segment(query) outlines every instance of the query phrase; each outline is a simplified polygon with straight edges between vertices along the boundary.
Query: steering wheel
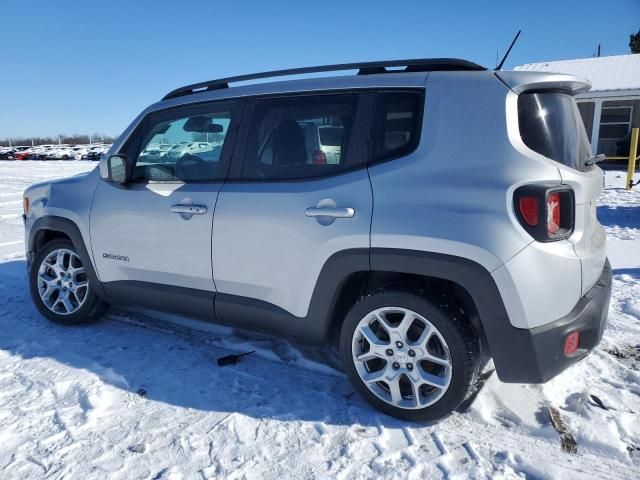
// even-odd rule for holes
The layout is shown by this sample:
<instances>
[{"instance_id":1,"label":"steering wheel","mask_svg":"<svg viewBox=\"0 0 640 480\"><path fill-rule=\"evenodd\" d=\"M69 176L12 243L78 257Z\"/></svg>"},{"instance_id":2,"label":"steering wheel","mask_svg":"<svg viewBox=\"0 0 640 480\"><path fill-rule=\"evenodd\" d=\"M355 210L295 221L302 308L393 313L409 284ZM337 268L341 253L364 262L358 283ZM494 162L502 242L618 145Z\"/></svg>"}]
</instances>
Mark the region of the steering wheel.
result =
<instances>
[{"instance_id":1,"label":"steering wheel","mask_svg":"<svg viewBox=\"0 0 640 480\"><path fill-rule=\"evenodd\" d=\"M175 174L178 179L185 180L199 180L209 178L208 167L209 162L206 161L192 154L186 154L177 160L175 166Z\"/></svg>"}]
</instances>

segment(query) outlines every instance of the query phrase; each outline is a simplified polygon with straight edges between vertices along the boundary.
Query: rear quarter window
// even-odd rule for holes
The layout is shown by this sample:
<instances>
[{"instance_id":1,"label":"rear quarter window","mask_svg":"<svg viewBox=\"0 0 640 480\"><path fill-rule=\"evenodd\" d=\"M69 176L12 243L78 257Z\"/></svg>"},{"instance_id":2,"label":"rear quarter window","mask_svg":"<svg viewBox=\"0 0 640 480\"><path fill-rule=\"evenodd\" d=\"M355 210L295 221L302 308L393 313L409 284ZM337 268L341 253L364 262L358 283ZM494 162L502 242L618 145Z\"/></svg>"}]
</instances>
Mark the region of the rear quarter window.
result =
<instances>
[{"instance_id":1,"label":"rear quarter window","mask_svg":"<svg viewBox=\"0 0 640 480\"><path fill-rule=\"evenodd\" d=\"M521 94L518 99L518 119L520 136L527 147L536 152L550 159L574 169L582 171L586 170L586 163L593 156L582 118L574 99L570 94L559 92L533 92Z\"/></svg>"},{"instance_id":2,"label":"rear quarter window","mask_svg":"<svg viewBox=\"0 0 640 480\"><path fill-rule=\"evenodd\" d=\"M377 95L376 115L374 139L374 161L381 161L406 155L414 151L417 147L419 142L422 119L422 113L424 106L424 93L420 91L401 91L397 92L382 92Z\"/></svg>"}]
</instances>

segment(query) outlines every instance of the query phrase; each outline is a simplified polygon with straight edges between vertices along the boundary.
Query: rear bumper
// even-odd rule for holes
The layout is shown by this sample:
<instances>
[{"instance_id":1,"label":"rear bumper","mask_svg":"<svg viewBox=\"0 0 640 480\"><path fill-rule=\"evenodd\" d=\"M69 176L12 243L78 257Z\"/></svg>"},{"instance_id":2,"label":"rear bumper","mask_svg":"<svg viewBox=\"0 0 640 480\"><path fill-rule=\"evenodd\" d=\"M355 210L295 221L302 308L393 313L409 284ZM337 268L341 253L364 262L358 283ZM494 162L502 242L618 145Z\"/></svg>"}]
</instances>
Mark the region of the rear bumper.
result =
<instances>
[{"instance_id":1,"label":"rear bumper","mask_svg":"<svg viewBox=\"0 0 640 480\"><path fill-rule=\"evenodd\" d=\"M569 314L549 324L531 329L520 329L513 327L503 329L499 341L501 354L493 356L503 359L496 363L496 371L501 381L511 383L544 383L557 375L573 364L582 359L597 346L601 339L605 328L612 285L611 267L607 259L601 275L597 282L579 301ZM566 336L573 331L580 331L580 340L577 351L567 357L564 353L564 344Z\"/></svg>"}]
</instances>

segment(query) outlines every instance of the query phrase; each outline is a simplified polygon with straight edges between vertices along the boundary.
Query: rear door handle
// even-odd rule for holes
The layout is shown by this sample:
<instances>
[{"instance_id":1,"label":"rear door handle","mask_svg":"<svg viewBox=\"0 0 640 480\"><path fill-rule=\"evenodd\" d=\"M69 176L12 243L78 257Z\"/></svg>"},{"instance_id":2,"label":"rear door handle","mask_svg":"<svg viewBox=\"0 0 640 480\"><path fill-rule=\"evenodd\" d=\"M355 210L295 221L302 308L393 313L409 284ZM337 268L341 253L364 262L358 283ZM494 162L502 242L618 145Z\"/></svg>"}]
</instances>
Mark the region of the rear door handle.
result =
<instances>
[{"instance_id":1,"label":"rear door handle","mask_svg":"<svg viewBox=\"0 0 640 480\"><path fill-rule=\"evenodd\" d=\"M350 207L341 208L335 207L310 207L305 210L305 215L308 217L320 217L343 218L351 218L355 215L355 210Z\"/></svg>"},{"instance_id":2,"label":"rear door handle","mask_svg":"<svg viewBox=\"0 0 640 480\"><path fill-rule=\"evenodd\" d=\"M208 208L204 205L182 204L171 205L171 211L174 213L193 215L201 215L206 214Z\"/></svg>"}]
</instances>

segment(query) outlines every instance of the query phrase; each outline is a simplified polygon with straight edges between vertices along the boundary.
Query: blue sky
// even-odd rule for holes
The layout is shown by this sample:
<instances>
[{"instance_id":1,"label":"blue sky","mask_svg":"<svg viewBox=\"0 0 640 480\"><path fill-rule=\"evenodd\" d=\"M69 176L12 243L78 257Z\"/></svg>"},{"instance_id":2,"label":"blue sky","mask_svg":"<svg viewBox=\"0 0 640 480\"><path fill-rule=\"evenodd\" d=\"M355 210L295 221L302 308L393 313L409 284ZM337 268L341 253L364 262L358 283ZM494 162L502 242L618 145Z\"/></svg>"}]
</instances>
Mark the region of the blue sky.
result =
<instances>
[{"instance_id":1,"label":"blue sky","mask_svg":"<svg viewBox=\"0 0 640 480\"><path fill-rule=\"evenodd\" d=\"M177 1L65 0L2 0L0 56L0 138L21 136L90 133L119 134L139 111L177 86L218 77L267 70L319 64L399 58L460 57L494 67L497 49L503 54L518 28L524 31L505 67L536 61L591 57L600 42L603 56L628 53L629 34L640 30L640 0L603 0L469 1L315 1L183 0Z\"/></svg>"}]
</instances>

